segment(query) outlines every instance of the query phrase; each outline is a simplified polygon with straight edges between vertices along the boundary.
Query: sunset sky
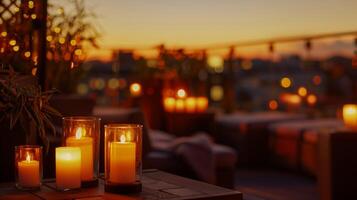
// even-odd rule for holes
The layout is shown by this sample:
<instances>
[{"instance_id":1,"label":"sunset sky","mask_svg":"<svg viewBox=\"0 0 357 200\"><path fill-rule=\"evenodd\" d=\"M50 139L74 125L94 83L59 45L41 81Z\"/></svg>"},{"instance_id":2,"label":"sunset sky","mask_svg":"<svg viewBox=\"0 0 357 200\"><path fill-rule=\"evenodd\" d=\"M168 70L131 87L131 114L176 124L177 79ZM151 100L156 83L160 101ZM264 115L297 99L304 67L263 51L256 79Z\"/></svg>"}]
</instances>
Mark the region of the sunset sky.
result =
<instances>
[{"instance_id":1,"label":"sunset sky","mask_svg":"<svg viewBox=\"0 0 357 200\"><path fill-rule=\"evenodd\" d=\"M100 40L101 50L90 50L89 58L110 59L111 49L124 48L138 48L152 46L163 43L169 47L203 47L211 44L235 42L278 37L283 36L289 36L357 30L356 20L357 16L357 0L269 0L147 0L85 0L87 7L97 14L97 23L102 35ZM326 49L340 53L353 51L352 37L329 40L325 42L321 41L317 48L326 51ZM301 46L301 44L290 44L280 48L287 50ZM252 52L267 51L263 48L253 48ZM243 55L246 50L242 49Z\"/></svg>"}]
</instances>

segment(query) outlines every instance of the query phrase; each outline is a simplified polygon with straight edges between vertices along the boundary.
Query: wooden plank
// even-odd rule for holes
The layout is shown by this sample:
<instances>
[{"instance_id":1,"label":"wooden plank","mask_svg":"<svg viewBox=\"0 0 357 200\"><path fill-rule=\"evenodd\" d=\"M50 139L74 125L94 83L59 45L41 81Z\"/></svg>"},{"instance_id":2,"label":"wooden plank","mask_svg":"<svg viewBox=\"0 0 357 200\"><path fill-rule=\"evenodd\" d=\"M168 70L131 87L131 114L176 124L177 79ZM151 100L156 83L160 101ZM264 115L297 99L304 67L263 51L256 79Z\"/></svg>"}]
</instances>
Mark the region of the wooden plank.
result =
<instances>
[{"instance_id":1,"label":"wooden plank","mask_svg":"<svg viewBox=\"0 0 357 200\"><path fill-rule=\"evenodd\" d=\"M7 192L6 188L0 188L0 194L5 192L6 196L2 199L11 199L7 197L15 197L12 199L41 199L58 200L67 199L90 200L137 200L141 199L152 200L162 199L171 200L193 200L197 199L216 200L225 200L231 199L242 200L242 193L224 188L181 177L156 170L148 170L143 173L142 181L143 185L143 190L140 194L130 195L121 195L106 193L104 191L104 180L100 179L99 182L99 186L94 188L88 188L62 192L56 190L55 180L46 180L40 190L29 193L24 193L13 188L12 193L15 196L8 196L12 192Z\"/></svg>"},{"instance_id":2,"label":"wooden plank","mask_svg":"<svg viewBox=\"0 0 357 200\"><path fill-rule=\"evenodd\" d=\"M4 185L0 185L0 200L24 200L22 199L31 200L39 200L40 198L30 193L25 191L21 191L15 188L13 184L2 184Z\"/></svg>"}]
</instances>

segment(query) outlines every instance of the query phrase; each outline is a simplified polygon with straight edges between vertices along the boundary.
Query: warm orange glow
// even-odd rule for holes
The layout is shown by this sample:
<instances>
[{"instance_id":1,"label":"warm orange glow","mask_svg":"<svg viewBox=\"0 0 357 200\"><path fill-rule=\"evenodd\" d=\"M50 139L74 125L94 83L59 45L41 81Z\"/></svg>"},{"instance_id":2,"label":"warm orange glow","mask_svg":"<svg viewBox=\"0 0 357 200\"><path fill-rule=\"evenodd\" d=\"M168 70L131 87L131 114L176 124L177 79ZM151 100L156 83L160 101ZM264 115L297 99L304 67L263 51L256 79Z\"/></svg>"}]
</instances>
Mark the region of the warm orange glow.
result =
<instances>
[{"instance_id":1,"label":"warm orange glow","mask_svg":"<svg viewBox=\"0 0 357 200\"><path fill-rule=\"evenodd\" d=\"M7 33L8 32L5 31L1 32L1 36L4 37L8 36L7 35Z\"/></svg>"},{"instance_id":2,"label":"warm orange glow","mask_svg":"<svg viewBox=\"0 0 357 200\"><path fill-rule=\"evenodd\" d=\"M290 78L286 77L283 77L280 82L281 86L284 88L289 88L290 87L292 83Z\"/></svg>"},{"instance_id":3,"label":"warm orange glow","mask_svg":"<svg viewBox=\"0 0 357 200\"><path fill-rule=\"evenodd\" d=\"M192 97L189 97L185 99L185 106L186 112L191 113L195 112L196 108L196 98Z\"/></svg>"},{"instance_id":4,"label":"warm orange glow","mask_svg":"<svg viewBox=\"0 0 357 200\"><path fill-rule=\"evenodd\" d=\"M276 110L278 107L278 102L275 100L270 100L268 104L269 108L269 109L274 110Z\"/></svg>"},{"instance_id":5,"label":"warm orange glow","mask_svg":"<svg viewBox=\"0 0 357 200\"><path fill-rule=\"evenodd\" d=\"M343 119L346 126L352 129L357 130L357 104L347 104L343 106Z\"/></svg>"},{"instance_id":6,"label":"warm orange glow","mask_svg":"<svg viewBox=\"0 0 357 200\"><path fill-rule=\"evenodd\" d=\"M312 94L311 94L307 96L307 103L311 106L315 105L317 101L317 99L316 95Z\"/></svg>"},{"instance_id":7,"label":"warm orange glow","mask_svg":"<svg viewBox=\"0 0 357 200\"><path fill-rule=\"evenodd\" d=\"M177 97L181 98L185 98L187 95L185 90L181 88L182 89L177 90Z\"/></svg>"},{"instance_id":8,"label":"warm orange glow","mask_svg":"<svg viewBox=\"0 0 357 200\"><path fill-rule=\"evenodd\" d=\"M84 128L80 127L78 127L75 134L75 138L77 139L81 139L83 135L84 136L87 134L85 133L86 131Z\"/></svg>"},{"instance_id":9,"label":"warm orange glow","mask_svg":"<svg viewBox=\"0 0 357 200\"><path fill-rule=\"evenodd\" d=\"M184 100L182 99L176 99L175 111L178 112L184 112L185 111L185 107Z\"/></svg>"},{"instance_id":10,"label":"warm orange glow","mask_svg":"<svg viewBox=\"0 0 357 200\"><path fill-rule=\"evenodd\" d=\"M321 78L321 76L317 75L316 74L313 78L313 83L316 85L320 85L322 81Z\"/></svg>"},{"instance_id":11,"label":"warm orange glow","mask_svg":"<svg viewBox=\"0 0 357 200\"><path fill-rule=\"evenodd\" d=\"M301 102L301 97L299 95L295 94L285 93L287 94L284 94L281 96L281 100L286 103L292 105L299 105Z\"/></svg>"},{"instance_id":12,"label":"warm orange glow","mask_svg":"<svg viewBox=\"0 0 357 200\"><path fill-rule=\"evenodd\" d=\"M168 97L164 98L164 107L165 111L169 112L173 112L175 109L176 103L176 99L172 97Z\"/></svg>"},{"instance_id":13,"label":"warm orange glow","mask_svg":"<svg viewBox=\"0 0 357 200\"><path fill-rule=\"evenodd\" d=\"M120 141L121 143L125 143L126 141L126 136L125 135L121 135L120 137Z\"/></svg>"},{"instance_id":14,"label":"warm orange glow","mask_svg":"<svg viewBox=\"0 0 357 200\"><path fill-rule=\"evenodd\" d=\"M29 162L32 160L30 154L28 152L26 156L26 161Z\"/></svg>"},{"instance_id":15,"label":"warm orange glow","mask_svg":"<svg viewBox=\"0 0 357 200\"><path fill-rule=\"evenodd\" d=\"M10 39L9 44L12 46L16 45L17 41L16 43L16 40L11 40Z\"/></svg>"},{"instance_id":16,"label":"warm orange glow","mask_svg":"<svg viewBox=\"0 0 357 200\"><path fill-rule=\"evenodd\" d=\"M207 110L208 106L208 98L206 97L197 97L197 111L199 112L203 112Z\"/></svg>"},{"instance_id":17,"label":"warm orange glow","mask_svg":"<svg viewBox=\"0 0 357 200\"><path fill-rule=\"evenodd\" d=\"M31 52L27 51L24 53L24 55L27 59L28 58L31 56Z\"/></svg>"},{"instance_id":18,"label":"warm orange glow","mask_svg":"<svg viewBox=\"0 0 357 200\"><path fill-rule=\"evenodd\" d=\"M36 76L37 72L37 68L32 68L31 72L33 76Z\"/></svg>"},{"instance_id":19,"label":"warm orange glow","mask_svg":"<svg viewBox=\"0 0 357 200\"><path fill-rule=\"evenodd\" d=\"M130 91L131 95L135 97L140 96L142 92L142 88L140 84L138 83L132 83L130 86Z\"/></svg>"},{"instance_id":20,"label":"warm orange glow","mask_svg":"<svg viewBox=\"0 0 357 200\"><path fill-rule=\"evenodd\" d=\"M308 92L306 88L304 87L299 87L298 89L298 93L301 97L305 97L306 96Z\"/></svg>"}]
</instances>

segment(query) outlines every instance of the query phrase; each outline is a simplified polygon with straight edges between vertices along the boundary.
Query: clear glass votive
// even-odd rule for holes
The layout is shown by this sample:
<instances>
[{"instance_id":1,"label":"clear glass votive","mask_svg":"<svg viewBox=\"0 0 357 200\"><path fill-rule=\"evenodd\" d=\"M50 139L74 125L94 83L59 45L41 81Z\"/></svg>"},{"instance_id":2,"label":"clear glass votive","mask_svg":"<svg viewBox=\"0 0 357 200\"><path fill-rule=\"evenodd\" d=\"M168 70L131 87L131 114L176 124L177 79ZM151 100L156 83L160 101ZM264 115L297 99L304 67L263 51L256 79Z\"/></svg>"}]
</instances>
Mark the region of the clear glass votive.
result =
<instances>
[{"instance_id":1,"label":"clear glass votive","mask_svg":"<svg viewBox=\"0 0 357 200\"><path fill-rule=\"evenodd\" d=\"M35 145L22 145L15 147L15 168L16 166L15 175L16 187L22 190L36 190L40 189L42 182L43 171L42 164L42 147Z\"/></svg>"},{"instance_id":2,"label":"clear glass votive","mask_svg":"<svg viewBox=\"0 0 357 200\"><path fill-rule=\"evenodd\" d=\"M108 192L123 194L133 193L137 193L141 192L142 155L142 125L136 124L110 124L105 126L105 191Z\"/></svg>"},{"instance_id":3,"label":"clear glass votive","mask_svg":"<svg viewBox=\"0 0 357 200\"><path fill-rule=\"evenodd\" d=\"M94 187L98 185L99 167L99 155L100 133L100 118L92 117L63 117L63 142L64 146L73 147L79 147L81 151L81 187Z\"/></svg>"}]
</instances>

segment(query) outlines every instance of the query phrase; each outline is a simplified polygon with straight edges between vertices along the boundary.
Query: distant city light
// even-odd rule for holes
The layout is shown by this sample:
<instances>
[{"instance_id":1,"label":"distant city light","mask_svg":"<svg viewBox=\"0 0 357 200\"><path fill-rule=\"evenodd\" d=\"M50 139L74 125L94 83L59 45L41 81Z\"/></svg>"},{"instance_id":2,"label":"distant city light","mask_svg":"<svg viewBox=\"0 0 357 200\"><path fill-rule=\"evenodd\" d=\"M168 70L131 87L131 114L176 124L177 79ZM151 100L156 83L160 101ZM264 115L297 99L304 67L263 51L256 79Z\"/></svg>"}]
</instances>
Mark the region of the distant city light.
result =
<instances>
[{"instance_id":1,"label":"distant city light","mask_svg":"<svg viewBox=\"0 0 357 200\"><path fill-rule=\"evenodd\" d=\"M9 43L11 46L15 46L16 44L16 40L10 40Z\"/></svg>"},{"instance_id":2,"label":"distant city light","mask_svg":"<svg viewBox=\"0 0 357 200\"><path fill-rule=\"evenodd\" d=\"M292 81L291 83L291 79L287 77L283 77L280 82L280 83L283 88L287 88L291 87Z\"/></svg>"},{"instance_id":3,"label":"distant city light","mask_svg":"<svg viewBox=\"0 0 357 200\"><path fill-rule=\"evenodd\" d=\"M79 85L78 83L77 89L77 93L83 95L87 94L89 90L88 87L88 85L84 83L80 83Z\"/></svg>"},{"instance_id":4,"label":"distant city light","mask_svg":"<svg viewBox=\"0 0 357 200\"><path fill-rule=\"evenodd\" d=\"M131 95L135 97L140 96L142 92L142 88L140 84L138 83L132 83L130 86L130 91Z\"/></svg>"},{"instance_id":5,"label":"distant city light","mask_svg":"<svg viewBox=\"0 0 357 200\"><path fill-rule=\"evenodd\" d=\"M223 99L224 93L222 86L220 86L216 85L216 86L211 87L210 92L211 99L214 101L219 101Z\"/></svg>"},{"instance_id":6,"label":"distant city light","mask_svg":"<svg viewBox=\"0 0 357 200\"><path fill-rule=\"evenodd\" d=\"M219 73L223 72L224 68L224 60L221 56L215 55L211 56L209 56L207 62L210 68L211 67L215 72Z\"/></svg>"},{"instance_id":7,"label":"distant city light","mask_svg":"<svg viewBox=\"0 0 357 200\"><path fill-rule=\"evenodd\" d=\"M320 85L322 81L321 78L321 76L317 75L315 75L312 80L315 85Z\"/></svg>"},{"instance_id":8,"label":"distant city light","mask_svg":"<svg viewBox=\"0 0 357 200\"><path fill-rule=\"evenodd\" d=\"M242 60L241 66L243 70L248 70L252 69L252 62L249 60L244 60L243 62Z\"/></svg>"},{"instance_id":9,"label":"distant city light","mask_svg":"<svg viewBox=\"0 0 357 200\"><path fill-rule=\"evenodd\" d=\"M185 98L187 95L185 90L181 88L182 89L177 90L177 97L181 98Z\"/></svg>"},{"instance_id":10,"label":"distant city light","mask_svg":"<svg viewBox=\"0 0 357 200\"><path fill-rule=\"evenodd\" d=\"M306 96L308 92L306 88L304 87L299 87L298 89L298 93L301 97L305 97Z\"/></svg>"},{"instance_id":11,"label":"distant city light","mask_svg":"<svg viewBox=\"0 0 357 200\"><path fill-rule=\"evenodd\" d=\"M311 94L307 96L307 103L312 106L313 105L315 105L317 101L317 99L316 95L312 94Z\"/></svg>"},{"instance_id":12,"label":"distant city light","mask_svg":"<svg viewBox=\"0 0 357 200\"><path fill-rule=\"evenodd\" d=\"M109 88L114 90L119 88L119 83L118 79L114 78L112 78L108 80L108 86Z\"/></svg>"},{"instance_id":13,"label":"distant city light","mask_svg":"<svg viewBox=\"0 0 357 200\"><path fill-rule=\"evenodd\" d=\"M268 104L270 110L277 110L278 106L278 102L275 100L270 100Z\"/></svg>"},{"instance_id":14,"label":"distant city light","mask_svg":"<svg viewBox=\"0 0 357 200\"><path fill-rule=\"evenodd\" d=\"M36 76L37 70L37 68L32 68L31 72L33 76Z\"/></svg>"}]
</instances>

